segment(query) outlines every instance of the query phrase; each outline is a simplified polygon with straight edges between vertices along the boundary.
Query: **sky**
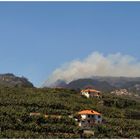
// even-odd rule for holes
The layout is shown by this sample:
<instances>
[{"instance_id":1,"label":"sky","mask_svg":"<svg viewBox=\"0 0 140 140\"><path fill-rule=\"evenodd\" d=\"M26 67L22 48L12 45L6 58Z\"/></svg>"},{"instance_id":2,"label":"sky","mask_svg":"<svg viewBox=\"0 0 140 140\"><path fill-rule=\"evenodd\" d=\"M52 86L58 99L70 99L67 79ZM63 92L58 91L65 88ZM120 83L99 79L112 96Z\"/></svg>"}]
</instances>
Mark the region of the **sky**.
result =
<instances>
[{"instance_id":1,"label":"sky","mask_svg":"<svg viewBox=\"0 0 140 140\"><path fill-rule=\"evenodd\" d=\"M140 62L140 13L140 2L0 2L0 73L13 73L18 76L22 76L26 77L37 87L41 86L44 82L54 70L61 66L65 63L77 59L83 59L93 52L100 52L106 55L115 53L119 53L132 56Z\"/></svg>"}]
</instances>

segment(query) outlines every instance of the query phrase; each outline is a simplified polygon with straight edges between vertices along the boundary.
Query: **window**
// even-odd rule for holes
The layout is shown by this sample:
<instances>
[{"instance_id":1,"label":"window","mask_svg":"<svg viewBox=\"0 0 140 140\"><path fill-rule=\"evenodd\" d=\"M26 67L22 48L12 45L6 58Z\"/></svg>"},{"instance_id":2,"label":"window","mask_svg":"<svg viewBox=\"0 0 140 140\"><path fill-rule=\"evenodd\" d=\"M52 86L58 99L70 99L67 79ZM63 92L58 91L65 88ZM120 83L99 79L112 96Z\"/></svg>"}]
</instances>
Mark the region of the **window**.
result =
<instances>
[{"instance_id":1,"label":"window","mask_svg":"<svg viewBox=\"0 0 140 140\"><path fill-rule=\"evenodd\" d=\"M98 118L101 118L100 114L99 116L98 114Z\"/></svg>"},{"instance_id":2,"label":"window","mask_svg":"<svg viewBox=\"0 0 140 140\"><path fill-rule=\"evenodd\" d=\"M88 115L88 118L90 118L90 115Z\"/></svg>"},{"instance_id":3,"label":"window","mask_svg":"<svg viewBox=\"0 0 140 140\"><path fill-rule=\"evenodd\" d=\"M90 123L90 120L88 120L88 123Z\"/></svg>"}]
</instances>

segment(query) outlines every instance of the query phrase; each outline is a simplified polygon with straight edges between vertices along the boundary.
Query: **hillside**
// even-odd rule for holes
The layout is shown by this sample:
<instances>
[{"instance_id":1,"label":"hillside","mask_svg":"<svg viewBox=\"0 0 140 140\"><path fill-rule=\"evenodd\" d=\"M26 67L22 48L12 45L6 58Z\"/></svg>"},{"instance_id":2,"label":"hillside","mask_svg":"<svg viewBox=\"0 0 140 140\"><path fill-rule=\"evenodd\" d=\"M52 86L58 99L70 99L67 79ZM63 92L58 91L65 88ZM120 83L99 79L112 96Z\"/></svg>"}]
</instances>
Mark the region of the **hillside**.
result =
<instances>
[{"instance_id":1,"label":"hillside","mask_svg":"<svg viewBox=\"0 0 140 140\"><path fill-rule=\"evenodd\" d=\"M69 118L69 115L74 115L78 112L84 109L93 109L103 114L104 123L98 126L98 125L93 129L95 133L94 138L140 138L140 132L139 134L140 126L140 101L132 98L124 97L119 97L114 95L104 94L102 99L88 99L80 95L77 91L73 90L57 88L44 88L40 89L34 88L14 88L0 87L0 138L80 138L80 129L77 124L73 118ZM37 112L42 114L53 115L59 115L63 116L61 119L57 118L51 118L47 119L42 116L36 117L31 117L30 114L32 112ZM90 136L85 136L85 138L90 138Z\"/></svg>"},{"instance_id":2,"label":"hillside","mask_svg":"<svg viewBox=\"0 0 140 140\"><path fill-rule=\"evenodd\" d=\"M73 81L68 84L65 86L66 88L75 89L82 89L88 86L92 87L98 90L104 91L108 92L106 91L110 91L116 88L112 86L105 81L100 81L92 79L79 79L74 81Z\"/></svg>"},{"instance_id":3,"label":"hillside","mask_svg":"<svg viewBox=\"0 0 140 140\"><path fill-rule=\"evenodd\" d=\"M140 82L140 77L120 77L106 76L94 76L90 78L93 79L100 81L105 81L112 85L113 86L118 87L122 87L125 83L130 82Z\"/></svg>"},{"instance_id":4,"label":"hillside","mask_svg":"<svg viewBox=\"0 0 140 140\"><path fill-rule=\"evenodd\" d=\"M93 79L80 79L72 81L69 83L68 84L63 81L64 80L59 80L54 83L51 87L55 88L56 87L60 87L69 89L73 89L77 90L82 89L86 87L92 87L98 90L102 90L107 92L109 91L113 91L111 90L117 89L111 85L107 82L105 81L101 81ZM46 87L45 84L44 87Z\"/></svg>"},{"instance_id":5,"label":"hillside","mask_svg":"<svg viewBox=\"0 0 140 140\"><path fill-rule=\"evenodd\" d=\"M6 74L0 74L0 86L11 87L33 87L33 84L30 82L29 82L27 78L23 77L19 77L14 75L15 74L8 73Z\"/></svg>"}]
</instances>

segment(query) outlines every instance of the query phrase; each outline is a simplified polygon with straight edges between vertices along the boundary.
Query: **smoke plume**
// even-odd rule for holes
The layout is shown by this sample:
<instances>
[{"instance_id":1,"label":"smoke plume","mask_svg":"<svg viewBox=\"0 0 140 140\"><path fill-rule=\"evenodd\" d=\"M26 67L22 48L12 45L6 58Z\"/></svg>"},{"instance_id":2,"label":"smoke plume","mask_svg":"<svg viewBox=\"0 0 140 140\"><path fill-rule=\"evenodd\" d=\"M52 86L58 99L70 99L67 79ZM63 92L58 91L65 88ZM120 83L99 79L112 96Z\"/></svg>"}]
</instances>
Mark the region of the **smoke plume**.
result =
<instances>
[{"instance_id":1,"label":"smoke plume","mask_svg":"<svg viewBox=\"0 0 140 140\"><path fill-rule=\"evenodd\" d=\"M89 78L93 76L118 76L135 77L140 76L140 62L137 61L134 57L127 55L122 55L121 53L111 54L105 56L102 54L98 52L94 52L91 54L86 58L82 60L75 60L71 62L65 64L61 67L56 69L48 79L45 83L44 85L49 86L53 85L57 80L63 80L68 83L72 81L73 80L84 78Z\"/></svg>"}]
</instances>

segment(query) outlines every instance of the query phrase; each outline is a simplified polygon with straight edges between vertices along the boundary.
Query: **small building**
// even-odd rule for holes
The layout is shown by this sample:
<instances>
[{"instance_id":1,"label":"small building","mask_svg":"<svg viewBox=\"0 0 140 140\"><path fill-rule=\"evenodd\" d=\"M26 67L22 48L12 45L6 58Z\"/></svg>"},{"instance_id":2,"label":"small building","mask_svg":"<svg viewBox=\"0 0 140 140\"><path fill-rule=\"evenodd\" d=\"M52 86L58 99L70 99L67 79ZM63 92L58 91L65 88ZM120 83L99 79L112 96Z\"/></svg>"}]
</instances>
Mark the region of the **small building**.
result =
<instances>
[{"instance_id":1,"label":"small building","mask_svg":"<svg viewBox=\"0 0 140 140\"><path fill-rule=\"evenodd\" d=\"M99 113L93 110L85 110L78 112L78 116L79 124L80 127L88 128L92 127L97 124L101 124L102 122L102 117L101 113Z\"/></svg>"},{"instance_id":2,"label":"small building","mask_svg":"<svg viewBox=\"0 0 140 140\"><path fill-rule=\"evenodd\" d=\"M86 96L88 98L92 97L90 98L94 97L99 98L101 97L101 92L97 90L93 89L83 89L85 90L81 90L81 95Z\"/></svg>"},{"instance_id":3,"label":"small building","mask_svg":"<svg viewBox=\"0 0 140 140\"><path fill-rule=\"evenodd\" d=\"M128 96L126 95L130 96L133 94L129 92L128 93L127 89L118 89L116 90L111 92L111 94L116 94L114 95L121 96L123 95Z\"/></svg>"}]
</instances>

